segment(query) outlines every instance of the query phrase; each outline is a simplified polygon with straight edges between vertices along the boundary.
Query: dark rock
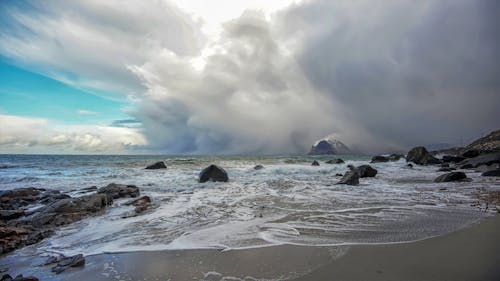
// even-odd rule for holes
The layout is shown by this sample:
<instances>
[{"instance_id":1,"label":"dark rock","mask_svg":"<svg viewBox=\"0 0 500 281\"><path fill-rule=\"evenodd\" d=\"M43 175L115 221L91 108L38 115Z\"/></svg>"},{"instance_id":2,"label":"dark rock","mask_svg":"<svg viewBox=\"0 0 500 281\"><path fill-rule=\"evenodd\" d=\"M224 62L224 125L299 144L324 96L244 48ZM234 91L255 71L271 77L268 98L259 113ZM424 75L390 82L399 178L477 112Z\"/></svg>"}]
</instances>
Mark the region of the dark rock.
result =
<instances>
[{"instance_id":1,"label":"dark rock","mask_svg":"<svg viewBox=\"0 0 500 281\"><path fill-rule=\"evenodd\" d=\"M402 154L398 154L394 153L390 155L389 158L390 161L398 161L402 158L404 158L404 155Z\"/></svg>"},{"instance_id":2,"label":"dark rock","mask_svg":"<svg viewBox=\"0 0 500 281\"><path fill-rule=\"evenodd\" d=\"M458 168L463 169L471 169L475 167L471 164L465 164L463 165L462 165Z\"/></svg>"},{"instance_id":3,"label":"dark rock","mask_svg":"<svg viewBox=\"0 0 500 281\"><path fill-rule=\"evenodd\" d=\"M16 219L25 215L24 211L22 210L0 210L0 220L9 220Z\"/></svg>"},{"instance_id":4,"label":"dark rock","mask_svg":"<svg viewBox=\"0 0 500 281\"><path fill-rule=\"evenodd\" d=\"M344 175L340 173L336 173L335 176L342 176Z\"/></svg>"},{"instance_id":5,"label":"dark rock","mask_svg":"<svg viewBox=\"0 0 500 281\"><path fill-rule=\"evenodd\" d=\"M1 281L13 281L13 278L8 274L4 274L0 280Z\"/></svg>"},{"instance_id":6,"label":"dark rock","mask_svg":"<svg viewBox=\"0 0 500 281\"><path fill-rule=\"evenodd\" d=\"M408 165L407 163L407 167L412 168L413 168L413 166L410 162Z\"/></svg>"},{"instance_id":7,"label":"dark rock","mask_svg":"<svg viewBox=\"0 0 500 281\"><path fill-rule=\"evenodd\" d=\"M143 197L126 202L125 205L131 205L136 206L135 210L134 211L136 215L145 211L151 207L152 206L151 202L152 202L150 197L148 196L141 196Z\"/></svg>"},{"instance_id":8,"label":"dark rock","mask_svg":"<svg viewBox=\"0 0 500 281\"><path fill-rule=\"evenodd\" d=\"M166 164L162 161L158 161L160 162L157 162L153 164L146 167L145 169L165 169L167 168Z\"/></svg>"},{"instance_id":9,"label":"dark rock","mask_svg":"<svg viewBox=\"0 0 500 281\"><path fill-rule=\"evenodd\" d=\"M84 266L85 264L85 259L82 254L80 254L70 257L65 257L60 260L57 264L57 265L52 268L52 272L58 274L66 270L67 268L72 267L77 267Z\"/></svg>"},{"instance_id":10,"label":"dark rock","mask_svg":"<svg viewBox=\"0 0 500 281\"><path fill-rule=\"evenodd\" d=\"M311 163L311 166L320 166L319 162L315 160Z\"/></svg>"},{"instance_id":11,"label":"dark rock","mask_svg":"<svg viewBox=\"0 0 500 281\"><path fill-rule=\"evenodd\" d=\"M338 158L336 159L332 159L325 162L325 163L330 164L340 164L345 163L343 159Z\"/></svg>"},{"instance_id":12,"label":"dark rock","mask_svg":"<svg viewBox=\"0 0 500 281\"><path fill-rule=\"evenodd\" d=\"M259 164L255 166L252 168L255 170L260 170L264 168L262 165Z\"/></svg>"},{"instance_id":13,"label":"dark rock","mask_svg":"<svg viewBox=\"0 0 500 281\"><path fill-rule=\"evenodd\" d=\"M445 182L462 181L467 178L466 174L462 172L453 172L449 173L441 175L434 180L436 182Z\"/></svg>"},{"instance_id":14,"label":"dark rock","mask_svg":"<svg viewBox=\"0 0 500 281\"><path fill-rule=\"evenodd\" d=\"M445 155L442 157L442 161L445 163L449 163L452 162L454 163L458 163L466 159L465 157L457 156Z\"/></svg>"},{"instance_id":15,"label":"dark rock","mask_svg":"<svg viewBox=\"0 0 500 281\"><path fill-rule=\"evenodd\" d=\"M369 177L375 177L378 172L377 170L373 168L369 165L362 165L358 167L357 168L357 169L359 173L360 178Z\"/></svg>"},{"instance_id":16,"label":"dark rock","mask_svg":"<svg viewBox=\"0 0 500 281\"><path fill-rule=\"evenodd\" d=\"M60 258L56 256L51 256L49 257L48 257L46 261L42 264L44 266L54 264L60 261Z\"/></svg>"},{"instance_id":17,"label":"dark rock","mask_svg":"<svg viewBox=\"0 0 500 281\"><path fill-rule=\"evenodd\" d=\"M360 179L359 171L351 165L349 165L350 171L346 172L345 174L337 184L356 185L360 184L359 183L359 177Z\"/></svg>"},{"instance_id":18,"label":"dark rock","mask_svg":"<svg viewBox=\"0 0 500 281\"><path fill-rule=\"evenodd\" d=\"M497 169L493 170L487 171L481 174L482 176L489 177L500 177L500 169Z\"/></svg>"},{"instance_id":19,"label":"dark rock","mask_svg":"<svg viewBox=\"0 0 500 281\"><path fill-rule=\"evenodd\" d=\"M25 277L21 274L20 274L16 276L17 277L12 280L15 281L38 281L40 280L36 277L32 276Z\"/></svg>"},{"instance_id":20,"label":"dark rock","mask_svg":"<svg viewBox=\"0 0 500 281\"><path fill-rule=\"evenodd\" d=\"M469 168L475 168L481 165L490 165L500 163L500 152L495 152L497 153L493 153L485 154L472 158L467 159L459 163L460 167L464 167L465 166Z\"/></svg>"},{"instance_id":21,"label":"dark rock","mask_svg":"<svg viewBox=\"0 0 500 281\"><path fill-rule=\"evenodd\" d=\"M419 165L437 164L441 163L439 159L436 158L429 153L426 148L421 146L422 147L416 147L410 150L408 153L406 158L407 162L412 162Z\"/></svg>"},{"instance_id":22,"label":"dark rock","mask_svg":"<svg viewBox=\"0 0 500 281\"><path fill-rule=\"evenodd\" d=\"M133 185L128 185L111 183L105 187L100 188L97 192L99 194L105 194L109 195L114 199L116 199L126 197L138 197L140 194L139 188L137 186Z\"/></svg>"},{"instance_id":23,"label":"dark rock","mask_svg":"<svg viewBox=\"0 0 500 281\"><path fill-rule=\"evenodd\" d=\"M42 189L38 189L31 187L27 187L29 188L22 188L11 190L7 190L0 192L0 198L4 199L5 198L27 198L25 197L32 198L38 196L41 192L46 190Z\"/></svg>"},{"instance_id":24,"label":"dark rock","mask_svg":"<svg viewBox=\"0 0 500 281\"><path fill-rule=\"evenodd\" d=\"M464 152L463 152L461 156L465 158L473 158L478 156L482 153L479 150L475 149L470 149L468 150Z\"/></svg>"},{"instance_id":25,"label":"dark rock","mask_svg":"<svg viewBox=\"0 0 500 281\"><path fill-rule=\"evenodd\" d=\"M379 155L377 156L373 156L371 160L371 163L376 163L389 162L389 157Z\"/></svg>"},{"instance_id":26,"label":"dark rock","mask_svg":"<svg viewBox=\"0 0 500 281\"><path fill-rule=\"evenodd\" d=\"M446 167L442 167L436 171L441 172L449 172L457 169L454 168Z\"/></svg>"},{"instance_id":27,"label":"dark rock","mask_svg":"<svg viewBox=\"0 0 500 281\"><path fill-rule=\"evenodd\" d=\"M202 183L209 181L218 182L227 182L228 180L228 176L225 170L222 168L216 165L212 164L206 168L201 171L199 175L199 182Z\"/></svg>"}]
</instances>

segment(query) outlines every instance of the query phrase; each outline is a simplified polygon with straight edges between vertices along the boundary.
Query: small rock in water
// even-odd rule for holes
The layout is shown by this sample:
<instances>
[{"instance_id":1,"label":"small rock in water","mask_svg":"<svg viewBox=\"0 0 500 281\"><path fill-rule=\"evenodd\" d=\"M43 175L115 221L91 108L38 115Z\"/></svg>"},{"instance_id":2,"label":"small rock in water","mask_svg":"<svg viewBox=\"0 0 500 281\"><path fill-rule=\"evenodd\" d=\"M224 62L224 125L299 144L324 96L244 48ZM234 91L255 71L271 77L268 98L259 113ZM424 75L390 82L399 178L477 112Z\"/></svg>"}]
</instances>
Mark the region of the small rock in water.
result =
<instances>
[{"instance_id":1,"label":"small rock in water","mask_svg":"<svg viewBox=\"0 0 500 281\"><path fill-rule=\"evenodd\" d=\"M336 173L335 176L342 176L344 175L340 173Z\"/></svg>"},{"instance_id":2,"label":"small rock in water","mask_svg":"<svg viewBox=\"0 0 500 281\"><path fill-rule=\"evenodd\" d=\"M209 181L218 182L227 182L228 180L228 176L225 170L222 168L216 165L212 164L206 168L201 171L199 175L199 182L202 183Z\"/></svg>"},{"instance_id":3,"label":"small rock in water","mask_svg":"<svg viewBox=\"0 0 500 281\"><path fill-rule=\"evenodd\" d=\"M358 170L360 178L369 177L375 177L378 172L378 171L369 165L362 165L356 168Z\"/></svg>"},{"instance_id":4,"label":"small rock in water","mask_svg":"<svg viewBox=\"0 0 500 281\"><path fill-rule=\"evenodd\" d=\"M330 164L341 164L345 163L343 159L338 158L336 159L332 159L325 162L325 163Z\"/></svg>"},{"instance_id":5,"label":"small rock in water","mask_svg":"<svg viewBox=\"0 0 500 281\"><path fill-rule=\"evenodd\" d=\"M259 164L255 166L252 168L255 170L260 170L264 168L262 165Z\"/></svg>"},{"instance_id":6,"label":"small rock in water","mask_svg":"<svg viewBox=\"0 0 500 281\"><path fill-rule=\"evenodd\" d=\"M311 163L311 166L320 166L319 162L315 160Z\"/></svg>"},{"instance_id":7,"label":"small rock in water","mask_svg":"<svg viewBox=\"0 0 500 281\"><path fill-rule=\"evenodd\" d=\"M449 172L457 169L448 167L443 167L439 169L436 171L441 172Z\"/></svg>"},{"instance_id":8,"label":"small rock in water","mask_svg":"<svg viewBox=\"0 0 500 281\"><path fill-rule=\"evenodd\" d=\"M145 169L165 169L167 168L166 164L162 161L158 161L160 162L157 162L153 164L146 167Z\"/></svg>"},{"instance_id":9,"label":"small rock in water","mask_svg":"<svg viewBox=\"0 0 500 281\"><path fill-rule=\"evenodd\" d=\"M116 199L126 197L138 197L140 194L139 188L137 186L133 185L128 185L111 183L111 184L101 188L96 192L100 194L105 194L110 196L113 198L111 199Z\"/></svg>"},{"instance_id":10,"label":"small rock in water","mask_svg":"<svg viewBox=\"0 0 500 281\"><path fill-rule=\"evenodd\" d=\"M77 267L84 266L85 264L85 259L82 254L80 254L73 256L69 257L65 257L60 260L55 267L52 268L52 272L58 274L66 270L67 268L72 267Z\"/></svg>"},{"instance_id":11,"label":"small rock in water","mask_svg":"<svg viewBox=\"0 0 500 281\"><path fill-rule=\"evenodd\" d=\"M346 172L346 173L342 178L337 184L356 185L360 184L359 183L359 179L360 177L359 172L354 166L350 165L348 166L350 170L351 171Z\"/></svg>"},{"instance_id":12,"label":"small rock in water","mask_svg":"<svg viewBox=\"0 0 500 281\"><path fill-rule=\"evenodd\" d=\"M388 162L390 161L389 157L384 157L386 156L377 155L379 156L373 156L370 163L379 163Z\"/></svg>"},{"instance_id":13,"label":"small rock in water","mask_svg":"<svg viewBox=\"0 0 500 281\"><path fill-rule=\"evenodd\" d=\"M413 168L413 166L410 162L408 165L407 163L407 167L412 168Z\"/></svg>"},{"instance_id":14,"label":"small rock in water","mask_svg":"<svg viewBox=\"0 0 500 281\"><path fill-rule=\"evenodd\" d=\"M468 178L467 177L465 173L461 172L452 172L440 176L435 179L434 181L437 182L448 182L459 181L463 181Z\"/></svg>"}]
</instances>

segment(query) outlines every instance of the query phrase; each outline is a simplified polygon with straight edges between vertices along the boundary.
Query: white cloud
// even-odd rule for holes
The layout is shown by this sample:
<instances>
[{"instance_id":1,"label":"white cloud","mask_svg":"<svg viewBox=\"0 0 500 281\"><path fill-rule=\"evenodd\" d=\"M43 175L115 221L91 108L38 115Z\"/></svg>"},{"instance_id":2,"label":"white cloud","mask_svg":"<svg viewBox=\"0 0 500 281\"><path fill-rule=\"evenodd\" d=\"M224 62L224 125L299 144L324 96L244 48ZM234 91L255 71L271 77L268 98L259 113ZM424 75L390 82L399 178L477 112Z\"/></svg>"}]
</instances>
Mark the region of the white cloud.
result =
<instances>
[{"instance_id":1,"label":"white cloud","mask_svg":"<svg viewBox=\"0 0 500 281\"><path fill-rule=\"evenodd\" d=\"M131 128L99 126L59 126L50 122L45 119L24 117L9 115L0 115L0 152L5 153L23 152L46 153L123 153L139 151L149 144L139 129Z\"/></svg>"}]
</instances>

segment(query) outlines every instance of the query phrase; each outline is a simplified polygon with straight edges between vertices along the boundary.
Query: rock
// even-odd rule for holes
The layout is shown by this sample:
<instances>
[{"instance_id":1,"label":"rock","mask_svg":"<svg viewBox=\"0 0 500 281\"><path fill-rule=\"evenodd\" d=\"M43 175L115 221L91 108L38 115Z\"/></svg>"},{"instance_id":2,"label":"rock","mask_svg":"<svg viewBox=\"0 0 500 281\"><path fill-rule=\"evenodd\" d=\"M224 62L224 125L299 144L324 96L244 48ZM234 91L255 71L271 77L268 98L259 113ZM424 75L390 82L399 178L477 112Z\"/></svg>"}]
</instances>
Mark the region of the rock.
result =
<instances>
[{"instance_id":1,"label":"rock","mask_svg":"<svg viewBox=\"0 0 500 281\"><path fill-rule=\"evenodd\" d=\"M152 202L150 197L148 196L142 196L142 197L126 202L125 205L131 205L136 206L135 210L134 211L136 215L145 211L151 207L152 206L151 202Z\"/></svg>"},{"instance_id":2,"label":"rock","mask_svg":"<svg viewBox=\"0 0 500 281\"><path fill-rule=\"evenodd\" d=\"M486 136L478 139L473 142L467 146L467 149L470 150L472 149L480 151L482 154L487 153L500 152L500 130L497 130L492 132Z\"/></svg>"},{"instance_id":3,"label":"rock","mask_svg":"<svg viewBox=\"0 0 500 281\"><path fill-rule=\"evenodd\" d=\"M311 163L311 166L320 166L319 162L315 160Z\"/></svg>"},{"instance_id":4,"label":"rock","mask_svg":"<svg viewBox=\"0 0 500 281\"><path fill-rule=\"evenodd\" d=\"M444 167L449 167L451 166L447 163L443 163L439 166Z\"/></svg>"},{"instance_id":5,"label":"rock","mask_svg":"<svg viewBox=\"0 0 500 281\"><path fill-rule=\"evenodd\" d=\"M264 168L262 165L259 164L255 166L252 168L255 170L260 170Z\"/></svg>"},{"instance_id":6,"label":"rock","mask_svg":"<svg viewBox=\"0 0 500 281\"><path fill-rule=\"evenodd\" d=\"M449 173L441 175L434 180L436 182L445 182L462 181L467 178L466 174L462 172L453 172Z\"/></svg>"},{"instance_id":7,"label":"rock","mask_svg":"<svg viewBox=\"0 0 500 281\"><path fill-rule=\"evenodd\" d=\"M404 155L402 154L398 154L394 153L390 155L389 158L390 161L398 161L402 158L404 158Z\"/></svg>"},{"instance_id":8,"label":"rock","mask_svg":"<svg viewBox=\"0 0 500 281\"><path fill-rule=\"evenodd\" d=\"M325 162L325 163L330 164L341 164L345 163L343 159L337 158L336 159L332 159Z\"/></svg>"},{"instance_id":9,"label":"rock","mask_svg":"<svg viewBox=\"0 0 500 281\"><path fill-rule=\"evenodd\" d=\"M105 187L100 188L97 192L99 194L105 194L109 195L114 199L116 199L126 197L138 197L140 194L139 188L137 186L133 185L128 185L111 183Z\"/></svg>"},{"instance_id":10,"label":"rock","mask_svg":"<svg viewBox=\"0 0 500 281\"><path fill-rule=\"evenodd\" d=\"M497 169L493 170L487 171L481 174L482 176L489 177L500 177L500 169Z\"/></svg>"},{"instance_id":11,"label":"rock","mask_svg":"<svg viewBox=\"0 0 500 281\"><path fill-rule=\"evenodd\" d=\"M57 264L57 265L52 268L52 272L58 274L70 267L77 267L84 266L85 264L85 259L82 254L78 254L78 255L67 257L62 258Z\"/></svg>"},{"instance_id":12,"label":"rock","mask_svg":"<svg viewBox=\"0 0 500 281\"><path fill-rule=\"evenodd\" d=\"M436 171L441 172L449 172L457 169L454 168L446 167L442 167Z\"/></svg>"},{"instance_id":13,"label":"rock","mask_svg":"<svg viewBox=\"0 0 500 281\"><path fill-rule=\"evenodd\" d=\"M25 215L25 214L23 210L0 210L0 220L4 220L5 221L9 220L16 219Z\"/></svg>"},{"instance_id":14,"label":"rock","mask_svg":"<svg viewBox=\"0 0 500 281\"><path fill-rule=\"evenodd\" d=\"M407 167L412 168L413 168L413 165L410 163L406 165Z\"/></svg>"},{"instance_id":15,"label":"rock","mask_svg":"<svg viewBox=\"0 0 500 281\"><path fill-rule=\"evenodd\" d=\"M202 183L209 181L218 182L227 182L228 180L228 176L225 170L222 168L216 165L212 164L206 168L201 171L199 175L199 182Z\"/></svg>"},{"instance_id":16,"label":"rock","mask_svg":"<svg viewBox=\"0 0 500 281\"><path fill-rule=\"evenodd\" d=\"M467 159L457 164L460 166L460 167L464 169L469 168L475 168L481 165L485 165L500 164L500 152L495 152L497 153L493 153L483 154L476 157Z\"/></svg>"},{"instance_id":17,"label":"rock","mask_svg":"<svg viewBox=\"0 0 500 281\"><path fill-rule=\"evenodd\" d=\"M158 161L160 162L157 162L153 164L146 167L145 169L165 169L167 168L166 164L162 161Z\"/></svg>"},{"instance_id":18,"label":"rock","mask_svg":"<svg viewBox=\"0 0 500 281\"><path fill-rule=\"evenodd\" d=\"M436 158L429 153L426 148L421 146L422 147L416 147L410 150L407 155L406 160L408 162L412 162L419 165L438 164L440 164L440 160Z\"/></svg>"},{"instance_id":19,"label":"rock","mask_svg":"<svg viewBox=\"0 0 500 281\"><path fill-rule=\"evenodd\" d=\"M389 157L384 157L386 156L377 155L379 156L373 156L370 163L376 163L389 162Z\"/></svg>"},{"instance_id":20,"label":"rock","mask_svg":"<svg viewBox=\"0 0 500 281\"><path fill-rule=\"evenodd\" d=\"M17 277L12 280L15 281L38 281L40 280L36 277L32 276L25 277L21 274L20 274L16 276Z\"/></svg>"},{"instance_id":21,"label":"rock","mask_svg":"<svg viewBox=\"0 0 500 281\"><path fill-rule=\"evenodd\" d=\"M0 192L0 198L4 199L5 198L27 198L25 197L32 198L38 196L41 192L46 190L42 189L38 189L31 187L27 187L29 188L22 188L11 190L7 190Z\"/></svg>"},{"instance_id":22,"label":"rock","mask_svg":"<svg viewBox=\"0 0 500 281\"><path fill-rule=\"evenodd\" d=\"M316 143L312 145L310 152L307 154L312 155L324 155L343 154L347 154L351 153L350 149L343 143L341 141L337 140L331 136L328 136L316 142Z\"/></svg>"},{"instance_id":23,"label":"rock","mask_svg":"<svg viewBox=\"0 0 500 281\"><path fill-rule=\"evenodd\" d=\"M346 172L346 173L337 184L356 185L360 184L359 183L359 177L360 179L359 171L351 165L349 165L350 171Z\"/></svg>"},{"instance_id":24,"label":"rock","mask_svg":"<svg viewBox=\"0 0 500 281\"><path fill-rule=\"evenodd\" d=\"M4 274L0 280L1 281L13 281L13 278L8 274Z\"/></svg>"},{"instance_id":25,"label":"rock","mask_svg":"<svg viewBox=\"0 0 500 281\"><path fill-rule=\"evenodd\" d=\"M340 173L336 173L335 176L342 176L344 175Z\"/></svg>"},{"instance_id":26,"label":"rock","mask_svg":"<svg viewBox=\"0 0 500 281\"><path fill-rule=\"evenodd\" d=\"M454 163L458 163L466 159L465 157L457 156L445 155L442 157L442 161L445 163L449 163L452 162Z\"/></svg>"},{"instance_id":27,"label":"rock","mask_svg":"<svg viewBox=\"0 0 500 281\"><path fill-rule=\"evenodd\" d=\"M478 156L482 153L478 150L476 149L470 149L463 152L461 156L465 158L473 158Z\"/></svg>"},{"instance_id":28,"label":"rock","mask_svg":"<svg viewBox=\"0 0 500 281\"><path fill-rule=\"evenodd\" d=\"M375 177L378 172L377 170L373 168L369 165L362 165L356 168L358 170L360 178L369 177Z\"/></svg>"}]
</instances>

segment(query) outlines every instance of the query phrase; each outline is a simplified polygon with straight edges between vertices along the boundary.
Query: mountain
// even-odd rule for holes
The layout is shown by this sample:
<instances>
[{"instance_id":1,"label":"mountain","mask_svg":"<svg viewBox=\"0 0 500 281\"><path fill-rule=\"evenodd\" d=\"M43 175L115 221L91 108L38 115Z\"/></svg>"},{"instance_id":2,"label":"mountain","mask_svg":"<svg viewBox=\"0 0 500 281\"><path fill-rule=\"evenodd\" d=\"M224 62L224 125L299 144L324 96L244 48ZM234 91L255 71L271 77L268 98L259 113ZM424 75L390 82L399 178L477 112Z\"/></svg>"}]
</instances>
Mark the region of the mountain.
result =
<instances>
[{"instance_id":1,"label":"mountain","mask_svg":"<svg viewBox=\"0 0 500 281\"><path fill-rule=\"evenodd\" d=\"M311 148L310 152L307 154L312 155L324 155L343 154L347 154L351 153L351 151L345 144L338 140L334 138L330 135L322 139L315 142L315 143Z\"/></svg>"}]
</instances>

